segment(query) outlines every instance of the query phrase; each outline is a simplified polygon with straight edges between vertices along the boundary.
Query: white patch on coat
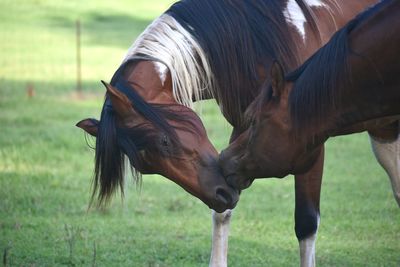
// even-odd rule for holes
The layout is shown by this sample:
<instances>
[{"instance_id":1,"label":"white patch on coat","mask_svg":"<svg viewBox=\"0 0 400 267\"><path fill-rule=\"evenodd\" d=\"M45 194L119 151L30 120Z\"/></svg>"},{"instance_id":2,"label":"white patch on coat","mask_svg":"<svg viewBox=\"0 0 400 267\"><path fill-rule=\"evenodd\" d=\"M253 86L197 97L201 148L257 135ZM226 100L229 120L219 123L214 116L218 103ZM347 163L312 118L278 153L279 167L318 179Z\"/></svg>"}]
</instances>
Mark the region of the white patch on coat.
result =
<instances>
[{"instance_id":1,"label":"white patch on coat","mask_svg":"<svg viewBox=\"0 0 400 267\"><path fill-rule=\"evenodd\" d=\"M303 12L300 7L295 0L288 0L287 5L283 12L287 22L295 27L303 38L304 42L306 38L305 25L308 22ZM327 10L329 15L333 21L337 30L336 22L332 10L337 10L341 13L341 9L335 0L326 1L318 0L304 0L305 3L309 8L310 13L311 11L311 15L316 22L318 27L318 19L311 8L323 8Z\"/></svg>"},{"instance_id":2,"label":"white patch on coat","mask_svg":"<svg viewBox=\"0 0 400 267\"><path fill-rule=\"evenodd\" d=\"M305 39L305 26L306 20L305 16L300 7L295 0L289 0L286 7L283 12L287 22L291 24L296 27L298 31L301 35L304 41Z\"/></svg>"},{"instance_id":3,"label":"white patch on coat","mask_svg":"<svg viewBox=\"0 0 400 267\"><path fill-rule=\"evenodd\" d=\"M167 75L168 71L168 67L164 64L160 62L156 61L154 61L155 68L159 76L163 87L165 82Z\"/></svg>"},{"instance_id":4,"label":"white patch on coat","mask_svg":"<svg viewBox=\"0 0 400 267\"><path fill-rule=\"evenodd\" d=\"M327 5L322 1L320 0L304 0L305 3L311 7L323 7Z\"/></svg>"},{"instance_id":5,"label":"white patch on coat","mask_svg":"<svg viewBox=\"0 0 400 267\"><path fill-rule=\"evenodd\" d=\"M203 91L210 88L215 88L214 79L207 56L195 38L171 16L167 14L163 14L151 23L145 30L136 40L129 50L125 57L124 62L137 56L150 60L160 61L165 64L171 74L173 95L176 101L181 104L191 108L193 107L193 99L197 100L201 99Z\"/></svg>"}]
</instances>

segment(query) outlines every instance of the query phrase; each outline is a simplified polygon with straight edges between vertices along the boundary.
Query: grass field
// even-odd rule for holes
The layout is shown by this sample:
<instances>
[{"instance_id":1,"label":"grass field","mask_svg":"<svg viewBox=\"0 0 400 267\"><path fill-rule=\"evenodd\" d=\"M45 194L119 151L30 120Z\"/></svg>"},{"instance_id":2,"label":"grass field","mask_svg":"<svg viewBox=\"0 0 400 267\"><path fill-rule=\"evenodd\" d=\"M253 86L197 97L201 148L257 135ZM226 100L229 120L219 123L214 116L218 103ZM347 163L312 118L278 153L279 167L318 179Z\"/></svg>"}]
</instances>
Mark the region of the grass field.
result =
<instances>
[{"instance_id":1,"label":"grass field","mask_svg":"<svg viewBox=\"0 0 400 267\"><path fill-rule=\"evenodd\" d=\"M5 266L208 266L211 232L211 212L207 207L171 182L160 176L144 176L142 190L138 191L130 185L123 203L117 197L108 209L87 212L93 163L93 151L85 145L84 133L73 125L82 118L99 116L104 90L99 83L99 79L109 80L132 41L150 21L168 7L170 0L149 1L145 0L97 1L26 0L22 1L0 0L0 251ZM336 138L328 142L321 202L322 217L317 246L317 265L324 266L400 266L400 211L392 196L388 178L373 157L366 134ZM294 187L292 176L282 180L273 179L256 181L251 188L243 192L232 219L229 252L229 266L299 266L298 247L293 228ZM227 144L230 129L213 102L205 102L202 115L211 139L219 150ZM77 17L82 22L83 99L75 95L75 50L74 27ZM30 99L26 93L27 84L33 84L35 96Z\"/></svg>"}]
</instances>

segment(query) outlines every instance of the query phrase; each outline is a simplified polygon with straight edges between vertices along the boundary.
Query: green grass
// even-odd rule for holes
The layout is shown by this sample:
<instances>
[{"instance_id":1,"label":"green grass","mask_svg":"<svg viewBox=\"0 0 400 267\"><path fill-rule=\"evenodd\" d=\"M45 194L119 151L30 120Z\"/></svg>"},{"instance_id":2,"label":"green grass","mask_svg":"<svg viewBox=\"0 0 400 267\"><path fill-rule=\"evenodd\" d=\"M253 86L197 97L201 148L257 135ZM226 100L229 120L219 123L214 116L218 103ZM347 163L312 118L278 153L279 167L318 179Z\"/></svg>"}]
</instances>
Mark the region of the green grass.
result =
<instances>
[{"instance_id":1,"label":"green grass","mask_svg":"<svg viewBox=\"0 0 400 267\"><path fill-rule=\"evenodd\" d=\"M153 18L161 13L172 1L107 1L58 1L42 0L20 1L0 0L0 149L0 255L6 255L7 266L90 266L94 263L98 266L208 266L211 231L210 211L206 206L163 177L145 175L141 192L129 185L124 203L116 198L107 210L87 212L93 164L93 151L85 145L84 134L73 125L84 117L98 117L104 91L98 80L110 78L134 38ZM317 263L321 266L400 266L400 212L392 196L388 178L372 156L367 135L362 134L332 139L328 144L321 202L322 215L317 247ZM294 193L292 176L282 180L259 180L243 193L232 219L229 254L229 266L299 266L298 250L293 228ZM214 103L210 101L204 104L202 116L210 137L219 150L227 144L230 128L223 119ZM78 17L82 23L84 100L74 95L75 81L74 25ZM26 96L26 83L33 83L36 95L31 99Z\"/></svg>"}]
</instances>

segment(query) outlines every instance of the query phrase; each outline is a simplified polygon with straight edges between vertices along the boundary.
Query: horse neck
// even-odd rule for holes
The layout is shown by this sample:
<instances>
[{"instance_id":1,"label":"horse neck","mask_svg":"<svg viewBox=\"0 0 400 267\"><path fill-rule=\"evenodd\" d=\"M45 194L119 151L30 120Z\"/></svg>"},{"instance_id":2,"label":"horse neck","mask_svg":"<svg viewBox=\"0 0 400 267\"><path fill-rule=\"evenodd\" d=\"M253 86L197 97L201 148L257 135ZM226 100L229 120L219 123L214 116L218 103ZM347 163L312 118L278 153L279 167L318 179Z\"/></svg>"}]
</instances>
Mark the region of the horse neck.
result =
<instances>
[{"instance_id":1,"label":"horse neck","mask_svg":"<svg viewBox=\"0 0 400 267\"><path fill-rule=\"evenodd\" d=\"M172 83L171 75L166 68L164 69L160 66L158 62L142 60L135 63L128 65L125 69L124 75L124 79L133 86L139 95L147 102L153 104L175 104L177 103L173 96Z\"/></svg>"},{"instance_id":2,"label":"horse neck","mask_svg":"<svg viewBox=\"0 0 400 267\"><path fill-rule=\"evenodd\" d=\"M321 47L327 43L335 32L341 28L359 13L366 9L366 8L379 2L379 0L360 0L356 1L342 0L319 0L314 5L309 7L312 13L312 18L308 18L306 23L304 23L304 28L305 34L303 38L298 31L292 31L292 37L297 44L299 64L301 64L313 54ZM312 25L314 21L315 26ZM313 22L308 20L313 20Z\"/></svg>"},{"instance_id":3,"label":"horse neck","mask_svg":"<svg viewBox=\"0 0 400 267\"><path fill-rule=\"evenodd\" d=\"M350 72L349 78L349 82L344 82L342 88L338 88L340 91L338 104L340 103L333 116L334 120L326 131L331 136L367 130L376 119L392 117L400 114L400 92L399 88L400 84L400 69L398 49L400 46L400 1L394 1L387 5L380 11L371 16L357 26L349 35L349 42L350 50L348 58L348 64Z\"/></svg>"},{"instance_id":4,"label":"horse neck","mask_svg":"<svg viewBox=\"0 0 400 267\"><path fill-rule=\"evenodd\" d=\"M325 23L318 23L318 27L320 28L321 37L323 44L329 41L334 32L335 32L344 26L348 22L358 14L367 8L379 2L381 0L360 0L356 1L342 0L321 0L325 5L326 9L319 9L315 10L317 17L321 19Z\"/></svg>"}]
</instances>

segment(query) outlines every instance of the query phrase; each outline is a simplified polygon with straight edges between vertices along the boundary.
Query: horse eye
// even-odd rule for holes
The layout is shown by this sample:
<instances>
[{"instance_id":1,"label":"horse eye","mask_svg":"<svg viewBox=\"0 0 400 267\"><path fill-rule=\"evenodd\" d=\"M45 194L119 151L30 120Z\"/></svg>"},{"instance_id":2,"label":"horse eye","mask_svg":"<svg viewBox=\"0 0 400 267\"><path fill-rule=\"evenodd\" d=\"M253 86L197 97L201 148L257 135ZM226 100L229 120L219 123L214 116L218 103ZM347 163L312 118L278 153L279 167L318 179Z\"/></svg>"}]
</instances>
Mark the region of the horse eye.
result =
<instances>
[{"instance_id":1,"label":"horse eye","mask_svg":"<svg viewBox=\"0 0 400 267\"><path fill-rule=\"evenodd\" d=\"M165 135L163 135L161 140L161 144L164 146L168 146L169 144L168 137Z\"/></svg>"}]
</instances>

